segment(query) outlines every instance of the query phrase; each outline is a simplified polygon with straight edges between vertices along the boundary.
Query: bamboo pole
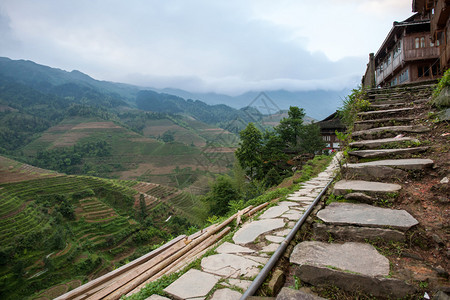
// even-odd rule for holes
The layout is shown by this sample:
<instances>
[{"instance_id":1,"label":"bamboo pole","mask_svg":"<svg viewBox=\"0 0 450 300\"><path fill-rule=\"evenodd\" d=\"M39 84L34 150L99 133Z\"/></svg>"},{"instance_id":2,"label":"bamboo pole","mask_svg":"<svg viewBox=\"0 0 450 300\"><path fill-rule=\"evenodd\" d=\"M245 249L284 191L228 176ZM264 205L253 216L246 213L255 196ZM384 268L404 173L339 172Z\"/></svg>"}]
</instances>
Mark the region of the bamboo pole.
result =
<instances>
[{"instance_id":1,"label":"bamboo pole","mask_svg":"<svg viewBox=\"0 0 450 300\"><path fill-rule=\"evenodd\" d=\"M181 235L158 248L145 255L140 257L125 265L96 279L93 280L75 289L56 298L56 300L60 300L73 299L79 296L89 290L101 285L117 276L129 271L130 270L140 264L151 259L152 258L161 253L175 244L186 237L185 235Z\"/></svg>"},{"instance_id":2,"label":"bamboo pole","mask_svg":"<svg viewBox=\"0 0 450 300\"><path fill-rule=\"evenodd\" d=\"M231 227L227 227L217 234L209 237L203 242L182 257L181 257L153 276L141 284L133 290L126 295L127 296L138 292L149 283L153 281L157 280L166 274L170 274L178 271L205 253L207 249L213 245L230 231Z\"/></svg>"},{"instance_id":3,"label":"bamboo pole","mask_svg":"<svg viewBox=\"0 0 450 300\"><path fill-rule=\"evenodd\" d=\"M235 214L220 224L213 227L210 227L211 229L179 251L175 251L151 268L140 274L129 274L133 277L125 282L120 282L116 285L113 285L103 290L99 293L94 295L88 299L109 299L119 299L122 295L127 293L134 289L149 278L189 251L196 246L209 237L223 228L234 220L238 214L243 214L249 211L253 207L250 206ZM132 279L133 283L128 284Z\"/></svg>"}]
</instances>

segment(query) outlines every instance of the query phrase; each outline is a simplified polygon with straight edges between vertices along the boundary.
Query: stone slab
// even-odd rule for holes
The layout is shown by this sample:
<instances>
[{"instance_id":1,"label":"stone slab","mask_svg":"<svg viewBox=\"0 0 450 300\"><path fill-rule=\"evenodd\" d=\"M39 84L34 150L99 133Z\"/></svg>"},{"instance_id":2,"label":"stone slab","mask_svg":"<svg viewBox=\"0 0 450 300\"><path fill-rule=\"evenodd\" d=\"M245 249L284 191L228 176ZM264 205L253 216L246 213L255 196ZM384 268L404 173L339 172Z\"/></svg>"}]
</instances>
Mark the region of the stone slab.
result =
<instances>
[{"instance_id":1,"label":"stone slab","mask_svg":"<svg viewBox=\"0 0 450 300\"><path fill-rule=\"evenodd\" d=\"M289 207L287 206L273 206L266 210L259 218L260 219L272 219L280 216L284 213L289 210Z\"/></svg>"},{"instance_id":2,"label":"stone slab","mask_svg":"<svg viewBox=\"0 0 450 300\"><path fill-rule=\"evenodd\" d=\"M243 257L254 261L262 264L266 264L268 262L269 258L270 257L264 256L262 256L260 252L259 256L247 255L240 255Z\"/></svg>"},{"instance_id":3,"label":"stone slab","mask_svg":"<svg viewBox=\"0 0 450 300\"><path fill-rule=\"evenodd\" d=\"M334 185L333 192L336 195L344 195L348 193L348 191L356 192L379 193L396 193L400 191L402 187L397 184L385 183L368 181L358 180L341 180Z\"/></svg>"},{"instance_id":4,"label":"stone slab","mask_svg":"<svg viewBox=\"0 0 450 300\"><path fill-rule=\"evenodd\" d=\"M223 253L221 254L213 255L203 258L201 262L201 266L204 272L205 272L224 277L240 278L241 276L246 277L252 277L258 274L260 270L258 268L261 264L253 260L248 259L244 257L233 254Z\"/></svg>"},{"instance_id":5,"label":"stone slab","mask_svg":"<svg viewBox=\"0 0 450 300\"><path fill-rule=\"evenodd\" d=\"M284 237L288 235L291 230L289 229L283 229L283 230L275 232L274 234L277 236L280 236Z\"/></svg>"},{"instance_id":6,"label":"stone slab","mask_svg":"<svg viewBox=\"0 0 450 300\"><path fill-rule=\"evenodd\" d=\"M422 170L432 166L434 162L430 159L390 159L386 160L380 160L362 163L346 164L345 167L351 169L362 168L368 166L379 166L392 167L401 169L406 170Z\"/></svg>"},{"instance_id":7,"label":"stone slab","mask_svg":"<svg viewBox=\"0 0 450 300\"><path fill-rule=\"evenodd\" d=\"M169 294L179 299L185 299L199 297L205 297L218 281L218 277L195 269L191 269L166 288L164 291Z\"/></svg>"},{"instance_id":8,"label":"stone slab","mask_svg":"<svg viewBox=\"0 0 450 300\"><path fill-rule=\"evenodd\" d=\"M283 287L276 297L276 300L325 300L327 299L299 290L291 289L292 288Z\"/></svg>"},{"instance_id":9,"label":"stone slab","mask_svg":"<svg viewBox=\"0 0 450 300\"><path fill-rule=\"evenodd\" d=\"M384 145L392 143L401 143L408 142L419 143L419 140L415 138L407 137L403 137L401 138L389 138L370 140L366 140L353 142L349 143L350 147L361 148L367 148L371 149L378 148Z\"/></svg>"},{"instance_id":10,"label":"stone slab","mask_svg":"<svg viewBox=\"0 0 450 300\"><path fill-rule=\"evenodd\" d=\"M289 196L288 195L287 200L296 201L313 201L315 198L307 196Z\"/></svg>"},{"instance_id":11,"label":"stone slab","mask_svg":"<svg viewBox=\"0 0 450 300\"><path fill-rule=\"evenodd\" d=\"M289 201L282 201L278 203L278 206L288 206L286 207L298 206L299 204L300 203Z\"/></svg>"},{"instance_id":12,"label":"stone slab","mask_svg":"<svg viewBox=\"0 0 450 300\"><path fill-rule=\"evenodd\" d=\"M296 274L302 282L306 282L315 286L336 286L342 289L350 292L361 291L367 294L384 299L397 299L412 295L416 292L415 288L400 280L393 278L378 277L339 271L324 266L302 265L296 270ZM357 253L355 253L353 259L361 256Z\"/></svg>"},{"instance_id":13,"label":"stone slab","mask_svg":"<svg viewBox=\"0 0 450 300\"><path fill-rule=\"evenodd\" d=\"M384 116L389 115L393 115L401 113L405 113L414 111L417 108L413 108L407 107L409 108L402 108L383 110L379 110L363 112L358 113L358 116L363 116L361 117L368 116L375 116L380 115Z\"/></svg>"},{"instance_id":14,"label":"stone slab","mask_svg":"<svg viewBox=\"0 0 450 300\"><path fill-rule=\"evenodd\" d=\"M265 237L269 242L276 243L280 243L284 241L284 237L277 236L271 235L266 235Z\"/></svg>"},{"instance_id":15,"label":"stone slab","mask_svg":"<svg viewBox=\"0 0 450 300\"><path fill-rule=\"evenodd\" d=\"M398 155L416 153L423 152L429 149L429 147L415 147L411 148L389 149L384 149L362 150L357 150L348 152L348 154L362 158L377 158L384 157L392 155Z\"/></svg>"},{"instance_id":16,"label":"stone slab","mask_svg":"<svg viewBox=\"0 0 450 300\"><path fill-rule=\"evenodd\" d=\"M392 179L399 180L405 180L408 176L408 172L399 168L390 167L386 166L375 165L371 165L353 166L356 164L346 164L344 167L344 172L347 179L358 179L378 181L382 179L388 179L390 182Z\"/></svg>"},{"instance_id":17,"label":"stone slab","mask_svg":"<svg viewBox=\"0 0 450 300\"><path fill-rule=\"evenodd\" d=\"M271 243L271 244L264 246L261 250L261 252L265 252L267 253L274 252L278 249L279 245L278 243Z\"/></svg>"},{"instance_id":18,"label":"stone slab","mask_svg":"<svg viewBox=\"0 0 450 300\"><path fill-rule=\"evenodd\" d=\"M253 253L256 251L249 248L234 244L227 242L225 242L216 249L217 252L220 253Z\"/></svg>"},{"instance_id":19,"label":"stone slab","mask_svg":"<svg viewBox=\"0 0 450 300\"><path fill-rule=\"evenodd\" d=\"M295 221L299 220L304 213L300 211L294 210L290 210L290 211L282 215L282 217L286 218L290 220Z\"/></svg>"},{"instance_id":20,"label":"stone slab","mask_svg":"<svg viewBox=\"0 0 450 300\"><path fill-rule=\"evenodd\" d=\"M241 298L242 294L234 290L228 289L229 288L225 288L223 289L219 289L214 292L210 299L211 300L238 300Z\"/></svg>"},{"instance_id":21,"label":"stone slab","mask_svg":"<svg viewBox=\"0 0 450 300\"><path fill-rule=\"evenodd\" d=\"M240 288L245 291L249 288L252 282L247 280L231 279L228 280L228 281L231 286L234 286Z\"/></svg>"},{"instance_id":22,"label":"stone slab","mask_svg":"<svg viewBox=\"0 0 450 300\"><path fill-rule=\"evenodd\" d=\"M317 217L328 224L337 225L348 225L372 227L383 227L388 226L395 229L405 231L418 224L417 220L404 210L397 210L372 206L367 204L341 203L337 202L333 202L324 209L320 210L317 214Z\"/></svg>"},{"instance_id":23,"label":"stone slab","mask_svg":"<svg viewBox=\"0 0 450 300\"><path fill-rule=\"evenodd\" d=\"M252 242L260 235L267 232L280 228L284 227L285 224L283 219L278 218L274 219L267 219L250 222L245 224L235 233L233 237L233 241L237 244L246 244Z\"/></svg>"},{"instance_id":24,"label":"stone slab","mask_svg":"<svg viewBox=\"0 0 450 300\"><path fill-rule=\"evenodd\" d=\"M328 241L330 237L334 240L346 241L350 241L365 242L368 240L373 240L373 241L381 239L385 241L405 242L405 233L397 230L382 228L363 227L346 225L348 226L329 225L317 223L313 223L313 233L315 240L324 241Z\"/></svg>"},{"instance_id":25,"label":"stone slab","mask_svg":"<svg viewBox=\"0 0 450 300\"><path fill-rule=\"evenodd\" d=\"M290 258L290 262L299 265L310 265L320 267L330 267L370 276L387 276L389 273L389 260L385 257L378 253L376 249L371 244L349 242L342 244L331 244L322 242L310 241L305 241L295 246Z\"/></svg>"},{"instance_id":26,"label":"stone slab","mask_svg":"<svg viewBox=\"0 0 450 300\"><path fill-rule=\"evenodd\" d=\"M353 132L352 135L353 138L358 137L367 137L374 136L382 134L396 134L404 132L422 133L425 132L429 131L429 128L424 126L402 125L404 126L388 126L373 128L365 130L357 131Z\"/></svg>"},{"instance_id":27,"label":"stone slab","mask_svg":"<svg viewBox=\"0 0 450 300\"><path fill-rule=\"evenodd\" d=\"M170 300L169 298L165 297L155 294L145 299L146 300Z\"/></svg>"}]
</instances>

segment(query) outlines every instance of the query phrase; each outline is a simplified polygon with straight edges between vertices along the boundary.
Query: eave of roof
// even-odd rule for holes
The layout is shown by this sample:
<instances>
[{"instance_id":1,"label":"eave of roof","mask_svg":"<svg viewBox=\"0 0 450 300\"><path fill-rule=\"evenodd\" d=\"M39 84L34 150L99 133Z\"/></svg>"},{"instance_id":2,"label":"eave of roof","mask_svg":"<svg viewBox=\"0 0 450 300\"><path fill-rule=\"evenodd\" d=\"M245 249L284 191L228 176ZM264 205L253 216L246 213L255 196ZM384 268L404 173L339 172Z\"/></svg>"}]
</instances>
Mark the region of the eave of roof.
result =
<instances>
[{"instance_id":1,"label":"eave of roof","mask_svg":"<svg viewBox=\"0 0 450 300\"><path fill-rule=\"evenodd\" d=\"M393 22L393 26L386 37L381 46L378 50L375 56L375 63L379 57L382 53L386 47L386 46L393 38L395 33L402 31L405 27L410 26L426 24L430 23L430 20L414 20L416 16L420 15L417 13L401 22Z\"/></svg>"}]
</instances>

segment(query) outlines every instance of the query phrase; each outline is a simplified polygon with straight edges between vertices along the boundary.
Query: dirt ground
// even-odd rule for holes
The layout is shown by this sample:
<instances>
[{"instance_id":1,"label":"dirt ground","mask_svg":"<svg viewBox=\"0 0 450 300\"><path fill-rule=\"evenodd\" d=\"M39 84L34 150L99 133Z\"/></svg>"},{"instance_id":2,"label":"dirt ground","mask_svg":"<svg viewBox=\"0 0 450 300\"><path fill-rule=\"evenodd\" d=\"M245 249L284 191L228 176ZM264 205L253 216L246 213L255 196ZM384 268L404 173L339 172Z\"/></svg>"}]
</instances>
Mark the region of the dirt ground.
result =
<instances>
[{"instance_id":1,"label":"dirt ground","mask_svg":"<svg viewBox=\"0 0 450 300\"><path fill-rule=\"evenodd\" d=\"M406 210L419 221L419 225L409 233L407 244L408 248L403 250L400 256L392 255L390 259L400 276L406 279L410 276L416 280L423 282L422 287L441 288L450 289L450 285L448 279L450 267L450 202L449 198L450 158L449 148L450 130L449 124L444 122L431 125L431 131L421 137L431 148L421 156L434 160L434 164L432 170L426 172L413 179L402 182L402 191L394 204L393 208Z\"/></svg>"}]
</instances>

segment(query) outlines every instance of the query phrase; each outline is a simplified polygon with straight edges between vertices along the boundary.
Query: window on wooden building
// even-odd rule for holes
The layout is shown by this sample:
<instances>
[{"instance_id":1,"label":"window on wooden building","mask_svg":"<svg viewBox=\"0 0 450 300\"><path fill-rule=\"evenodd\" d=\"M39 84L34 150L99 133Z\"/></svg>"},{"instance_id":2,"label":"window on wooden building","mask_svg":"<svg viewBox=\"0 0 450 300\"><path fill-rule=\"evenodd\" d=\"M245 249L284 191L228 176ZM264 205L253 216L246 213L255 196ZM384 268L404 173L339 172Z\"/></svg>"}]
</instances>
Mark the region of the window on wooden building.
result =
<instances>
[{"instance_id":1,"label":"window on wooden building","mask_svg":"<svg viewBox=\"0 0 450 300\"><path fill-rule=\"evenodd\" d=\"M399 83L402 83L408 80L409 78L409 72L407 68L406 70L401 73L399 77Z\"/></svg>"},{"instance_id":2,"label":"window on wooden building","mask_svg":"<svg viewBox=\"0 0 450 300\"><path fill-rule=\"evenodd\" d=\"M419 48L420 46L420 39L419 38L415 38L415 48Z\"/></svg>"},{"instance_id":3,"label":"window on wooden building","mask_svg":"<svg viewBox=\"0 0 450 300\"><path fill-rule=\"evenodd\" d=\"M430 67L426 66L424 68L424 77L429 77L430 75Z\"/></svg>"},{"instance_id":4,"label":"window on wooden building","mask_svg":"<svg viewBox=\"0 0 450 300\"><path fill-rule=\"evenodd\" d=\"M438 65L436 64L435 63L432 67L432 72L433 76L436 76L438 73Z\"/></svg>"},{"instance_id":5,"label":"window on wooden building","mask_svg":"<svg viewBox=\"0 0 450 300\"><path fill-rule=\"evenodd\" d=\"M422 37L420 39L420 44L421 48L425 48L426 47L425 40L425 39L426 38Z\"/></svg>"},{"instance_id":6,"label":"window on wooden building","mask_svg":"<svg viewBox=\"0 0 450 300\"><path fill-rule=\"evenodd\" d=\"M418 76L419 78L423 77L424 72L423 67L424 66L420 66L416 67L418 68Z\"/></svg>"}]
</instances>

